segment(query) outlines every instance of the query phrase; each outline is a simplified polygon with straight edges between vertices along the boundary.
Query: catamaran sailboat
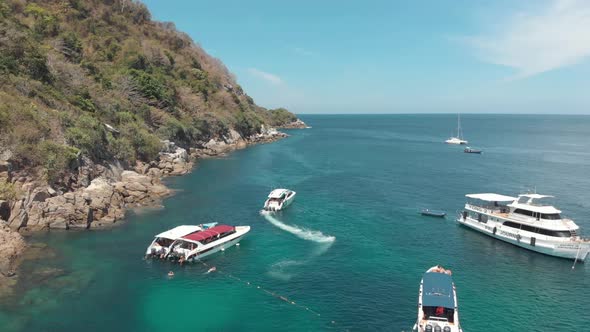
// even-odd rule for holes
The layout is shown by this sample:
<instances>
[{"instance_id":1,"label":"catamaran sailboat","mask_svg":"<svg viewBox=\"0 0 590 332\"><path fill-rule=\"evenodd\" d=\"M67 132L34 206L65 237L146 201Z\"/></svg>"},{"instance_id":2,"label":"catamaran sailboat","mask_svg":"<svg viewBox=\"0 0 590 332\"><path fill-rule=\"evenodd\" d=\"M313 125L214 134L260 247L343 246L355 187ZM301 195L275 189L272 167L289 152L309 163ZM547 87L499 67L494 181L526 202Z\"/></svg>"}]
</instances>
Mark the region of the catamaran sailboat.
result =
<instances>
[{"instance_id":1,"label":"catamaran sailboat","mask_svg":"<svg viewBox=\"0 0 590 332\"><path fill-rule=\"evenodd\" d=\"M429 269L423 276L420 286L418 309L418 318L413 330L420 332L462 332L459 322L458 307L455 286L452 279L450 270L446 270L440 266L436 266Z\"/></svg>"},{"instance_id":2,"label":"catamaran sailboat","mask_svg":"<svg viewBox=\"0 0 590 332\"><path fill-rule=\"evenodd\" d=\"M457 136L453 136L446 140L445 143L450 144L464 145L468 144L468 141L463 139L463 133L461 128L460 115L459 113L458 115L457 134Z\"/></svg>"},{"instance_id":3,"label":"catamaran sailboat","mask_svg":"<svg viewBox=\"0 0 590 332\"><path fill-rule=\"evenodd\" d=\"M221 250L224 250L238 243L250 230L250 226L238 226L218 225L218 226L188 234L178 238L170 245L170 249L167 257L177 259L182 262L186 261L190 262L195 260L199 260Z\"/></svg>"},{"instance_id":4,"label":"catamaran sailboat","mask_svg":"<svg viewBox=\"0 0 590 332\"><path fill-rule=\"evenodd\" d=\"M285 208L291 204L295 197L296 192L288 189L275 189L268 195L268 199L265 201L264 208L265 211L279 211Z\"/></svg>"},{"instance_id":5,"label":"catamaran sailboat","mask_svg":"<svg viewBox=\"0 0 590 332\"><path fill-rule=\"evenodd\" d=\"M465 195L472 200L465 203L465 209L458 217L458 222L463 225L495 238L505 241L523 248L553 256L565 258L583 262L588 256L590 252L590 239L582 238L578 233L579 228L572 219L562 218L560 210L544 202L550 196L537 194L521 194L518 198L491 193Z\"/></svg>"}]
</instances>

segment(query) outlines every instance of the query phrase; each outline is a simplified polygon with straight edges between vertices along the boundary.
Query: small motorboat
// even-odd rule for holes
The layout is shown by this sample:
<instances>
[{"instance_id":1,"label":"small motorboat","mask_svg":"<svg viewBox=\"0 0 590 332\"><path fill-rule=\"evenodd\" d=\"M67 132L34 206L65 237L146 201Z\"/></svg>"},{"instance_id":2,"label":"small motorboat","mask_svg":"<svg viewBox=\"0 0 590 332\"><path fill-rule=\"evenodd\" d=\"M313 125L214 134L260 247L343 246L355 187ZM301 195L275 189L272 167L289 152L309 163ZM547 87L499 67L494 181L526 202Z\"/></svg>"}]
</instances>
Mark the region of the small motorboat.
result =
<instances>
[{"instance_id":1,"label":"small motorboat","mask_svg":"<svg viewBox=\"0 0 590 332\"><path fill-rule=\"evenodd\" d=\"M476 149L470 147L466 147L464 150L464 153L481 154L482 152L482 150Z\"/></svg>"},{"instance_id":2,"label":"small motorboat","mask_svg":"<svg viewBox=\"0 0 590 332\"><path fill-rule=\"evenodd\" d=\"M425 216L438 217L442 218L446 216L446 212L445 211L437 210L426 209L422 209L421 214Z\"/></svg>"},{"instance_id":3,"label":"small motorboat","mask_svg":"<svg viewBox=\"0 0 590 332\"><path fill-rule=\"evenodd\" d=\"M181 262L190 262L201 259L219 251L222 251L238 243L250 230L250 226L238 226L218 225L213 227L186 235L178 238L170 245L170 249L167 257L174 260L177 259Z\"/></svg>"},{"instance_id":4,"label":"small motorboat","mask_svg":"<svg viewBox=\"0 0 590 332\"><path fill-rule=\"evenodd\" d=\"M417 322L412 330L420 332L462 332L459 320L458 307L455 286L451 275L451 271L437 265L431 268L424 274L420 285Z\"/></svg>"},{"instance_id":5,"label":"small motorboat","mask_svg":"<svg viewBox=\"0 0 590 332\"><path fill-rule=\"evenodd\" d=\"M287 189L274 189L268 196L267 200L265 201L264 208L265 211L279 211L289 206L293 201L297 192Z\"/></svg>"}]
</instances>

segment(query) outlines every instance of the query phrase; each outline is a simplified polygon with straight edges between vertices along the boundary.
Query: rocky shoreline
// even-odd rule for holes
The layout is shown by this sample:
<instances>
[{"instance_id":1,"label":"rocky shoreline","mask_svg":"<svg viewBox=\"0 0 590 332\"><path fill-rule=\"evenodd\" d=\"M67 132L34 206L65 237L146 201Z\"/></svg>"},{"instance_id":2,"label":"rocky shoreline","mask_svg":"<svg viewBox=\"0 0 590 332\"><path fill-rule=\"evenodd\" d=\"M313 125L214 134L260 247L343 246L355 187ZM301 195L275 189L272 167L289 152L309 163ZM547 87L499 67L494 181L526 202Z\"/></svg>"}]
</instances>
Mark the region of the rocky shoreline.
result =
<instances>
[{"instance_id":1,"label":"rocky shoreline","mask_svg":"<svg viewBox=\"0 0 590 332\"><path fill-rule=\"evenodd\" d=\"M102 229L114 226L125 217L126 211L131 208L156 206L160 204L162 199L173 192L160 182L164 177L185 175L190 172L198 159L223 156L232 151L256 144L273 142L289 135L263 126L260 134L245 138L232 128L226 136L210 140L197 147L186 150L169 141L162 141L163 147L157 160L147 163L138 162L132 169L124 169L119 163L111 163L104 165L93 164L90 160L82 158L76 174L71 176L71 190L62 192L17 174L11 174L10 167L5 167L4 173L0 173L17 186L22 194L20 199L10 202L0 201L0 289L8 289L15 284L18 277L16 273L20 259L27 247L24 235L40 231L86 229ZM305 124L299 120L284 128L306 128Z\"/></svg>"}]
</instances>

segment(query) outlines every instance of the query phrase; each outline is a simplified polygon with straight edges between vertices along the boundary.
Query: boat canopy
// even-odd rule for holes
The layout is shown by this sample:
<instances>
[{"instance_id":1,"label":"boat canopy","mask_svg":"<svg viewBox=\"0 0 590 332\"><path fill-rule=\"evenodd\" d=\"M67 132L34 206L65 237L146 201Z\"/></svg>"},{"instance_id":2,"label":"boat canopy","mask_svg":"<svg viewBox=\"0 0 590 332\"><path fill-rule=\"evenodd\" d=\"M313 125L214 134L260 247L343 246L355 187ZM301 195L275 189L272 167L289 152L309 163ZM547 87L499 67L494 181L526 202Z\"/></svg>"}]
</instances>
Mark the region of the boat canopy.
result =
<instances>
[{"instance_id":1,"label":"boat canopy","mask_svg":"<svg viewBox=\"0 0 590 332\"><path fill-rule=\"evenodd\" d=\"M423 277L423 284L422 305L430 307L442 307L450 309L455 309L455 304L453 286L452 278L449 274L434 272L425 273Z\"/></svg>"},{"instance_id":2,"label":"boat canopy","mask_svg":"<svg viewBox=\"0 0 590 332\"><path fill-rule=\"evenodd\" d=\"M202 241L211 238L220 234L229 232L234 230L234 226L223 225L219 225L202 231L186 235L182 237L183 240L196 241Z\"/></svg>"},{"instance_id":3,"label":"boat canopy","mask_svg":"<svg viewBox=\"0 0 590 332\"><path fill-rule=\"evenodd\" d=\"M518 196L521 197L527 197L533 199L551 198L555 197L551 195L544 195L538 194L534 193L536 194L522 194Z\"/></svg>"},{"instance_id":4,"label":"boat canopy","mask_svg":"<svg viewBox=\"0 0 590 332\"><path fill-rule=\"evenodd\" d=\"M481 193L477 194L467 194L466 197L485 201L494 202L512 202L516 200L517 198L509 196L492 193Z\"/></svg>"},{"instance_id":5,"label":"boat canopy","mask_svg":"<svg viewBox=\"0 0 590 332\"><path fill-rule=\"evenodd\" d=\"M183 236L200 231L202 227L190 225L181 225L157 235L155 236L158 238L164 238L168 239L175 240Z\"/></svg>"},{"instance_id":6,"label":"boat canopy","mask_svg":"<svg viewBox=\"0 0 590 332\"><path fill-rule=\"evenodd\" d=\"M269 194L268 198L280 198L290 190L286 189L275 189Z\"/></svg>"}]
</instances>

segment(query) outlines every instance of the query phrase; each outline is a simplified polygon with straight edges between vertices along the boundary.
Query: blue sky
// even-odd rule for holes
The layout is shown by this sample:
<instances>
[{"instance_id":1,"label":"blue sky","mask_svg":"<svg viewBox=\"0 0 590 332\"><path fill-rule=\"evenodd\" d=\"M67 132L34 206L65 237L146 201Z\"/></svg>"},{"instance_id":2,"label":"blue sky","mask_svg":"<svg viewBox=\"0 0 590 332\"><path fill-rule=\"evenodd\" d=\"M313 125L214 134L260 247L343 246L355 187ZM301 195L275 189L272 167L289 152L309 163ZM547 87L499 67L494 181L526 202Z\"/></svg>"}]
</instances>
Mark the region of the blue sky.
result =
<instances>
[{"instance_id":1,"label":"blue sky","mask_svg":"<svg viewBox=\"0 0 590 332\"><path fill-rule=\"evenodd\" d=\"M156 20L174 22L179 30L186 32L210 54L220 59L237 77L238 81L259 105L271 108L283 106L297 113L550 113L590 114L590 1L582 0L475 1L459 0L374 1L316 0L283 1L279 0L222 1L206 0L144 0Z\"/></svg>"}]
</instances>

